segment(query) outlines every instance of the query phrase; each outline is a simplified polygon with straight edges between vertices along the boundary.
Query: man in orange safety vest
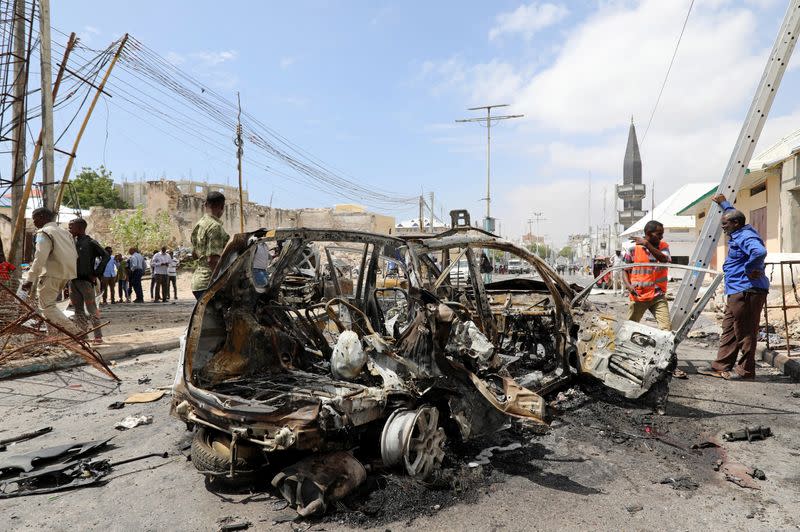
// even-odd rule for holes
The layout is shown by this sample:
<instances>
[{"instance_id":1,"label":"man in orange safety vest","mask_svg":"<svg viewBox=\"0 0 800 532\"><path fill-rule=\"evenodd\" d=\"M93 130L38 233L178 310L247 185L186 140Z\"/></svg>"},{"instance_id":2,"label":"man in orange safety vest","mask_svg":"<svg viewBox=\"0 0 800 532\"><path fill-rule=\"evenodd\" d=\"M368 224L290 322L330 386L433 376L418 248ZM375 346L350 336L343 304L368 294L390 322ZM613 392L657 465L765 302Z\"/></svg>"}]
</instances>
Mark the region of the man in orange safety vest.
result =
<instances>
[{"instance_id":1,"label":"man in orange safety vest","mask_svg":"<svg viewBox=\"0 0 800 532\"><path fill-rule=\"evenodd\" d=\"M668 305L666 297L668 274L667 268L659 268L643 266L637 266L624 271L623 280L630 295L630 302L628 320L639 322L646 311L650 311L654 316L660 329L671 330L671 325ZM647 263L671 263L671 258L668 244L663 241L664 227L659 221L651 220L646 224L644 229L645 237L633 237L634 247L624 257L625 262L638 264Z\"/></svg>"}]
</instances>

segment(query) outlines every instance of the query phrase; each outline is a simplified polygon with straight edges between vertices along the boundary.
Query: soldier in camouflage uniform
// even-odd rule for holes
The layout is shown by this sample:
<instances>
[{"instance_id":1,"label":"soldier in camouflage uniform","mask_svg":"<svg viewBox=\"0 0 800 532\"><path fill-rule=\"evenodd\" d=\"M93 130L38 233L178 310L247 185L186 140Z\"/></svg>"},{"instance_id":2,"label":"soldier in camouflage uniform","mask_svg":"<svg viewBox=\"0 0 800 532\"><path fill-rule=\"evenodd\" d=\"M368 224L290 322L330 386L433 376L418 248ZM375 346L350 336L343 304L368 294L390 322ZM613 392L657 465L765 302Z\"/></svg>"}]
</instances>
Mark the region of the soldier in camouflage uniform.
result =
<instances>
[{"instance_id":1,"label":"soldier in camouflage uniform","mask_svg":"<svg viewBox=\"0 0 800 532\"><path fill-rule=\"evenodd\" d=\"M194 227L191 238L193 249L193 256L198 259L198 265L193 275L191 288L196 299L200 299L210 283L213 271L217 264L229 237L225 231L220 217L224 211L225 199L223 193L213 191L208 193L205 205L205 214Z\"/></svg>"}]
</instances>

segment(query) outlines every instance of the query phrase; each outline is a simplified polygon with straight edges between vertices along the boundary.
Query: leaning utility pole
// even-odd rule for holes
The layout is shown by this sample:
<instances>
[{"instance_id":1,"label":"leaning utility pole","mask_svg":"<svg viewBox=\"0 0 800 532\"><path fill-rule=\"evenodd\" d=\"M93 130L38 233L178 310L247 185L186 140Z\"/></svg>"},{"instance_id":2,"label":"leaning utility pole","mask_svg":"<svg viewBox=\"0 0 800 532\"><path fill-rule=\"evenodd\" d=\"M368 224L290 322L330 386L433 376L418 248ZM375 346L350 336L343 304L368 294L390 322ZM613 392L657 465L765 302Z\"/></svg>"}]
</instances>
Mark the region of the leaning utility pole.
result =
<instances>
[{"instance_id":1,"label":"leaning utility pole","mask_svg":"<svg viewBox=\"0 0 800 532\"><path fill-rule=\"evenodd\" d=\"M241 104L239 91L237 94L238 111L237 120L237 126L235 144L237 147L238 173L238 187L239 197L240 219L240 233L244 233L244 207L242 183L242 168L243 146L241 115Z\"/></svg>"},{"instance_id":2,"label":"leaning utility pole","mask_svg":"<svg viewBox=\"0 0 800 532\"><path fill-rule=\"evenodd\" d=\"M12 220L14 222L23 200L23 183L26 170L25 158L26 152L26 137L25 133L26 119L26 98L29 68L26 46L26 14L25 10L26 4L24 0L15 0L14 5L13 33L14 49L13 63L14 69L13 103L12 108L13 117L12 122L14 126L12 133L13 147L11 182L12 212ZM22 258L23 238L12 239L7 256L14 259ZM24 207L22 210L24 218Z\"/></svg>"},{"instance_id":3,"label":"leaning utility pole","mask_svg":"<svg viewBox=\"0 0 800 532\"><path fill-rule=\"evenodd\" d=\"M14 221L14 225L12 235L12 242L21 242L25 231L25 214L26 208L30 195L43 142L43 131L40 130L38 138L30 162L22 191L22 196L17 211L11 214ZM74 31L70 37L64 52L63 58L54 84L52 89L51 98L55 99L64 73L69 56L76 41ZM20 245L19 251L20 255L11 254L7 260L12 263L21 258L22 249ZM11 252L14 253L18 250L12 247Z\"/></svg>"},{"instance_id":4,"label":"leaning utility pole","mask_svg":"<svg viewBox=\"0 0 800 532\"><path fill-rule=\"evenodd\" d=\"M717 191L725 195L730 201L734 201L757 142L759 138L775 96L797 41L797 36L800 31L800 2L794 0L790 2L747 115ZM703 268L707 267L715 251L720 234L722 209L713 204L709 209L696 246L688 265ZM705 274L701 272L692 272L685 274L672 306L671 322L677 326L686 318L694 304Z\"/></svg>"},{"instance_id":5,"label":"leaning utility pole","mask_svg":"<svg viewBox=\"0 0 800 532\"><path fill-rule=\"evenodd\" d=\"M105 86L115 65L119 58L128 39L128 34L126 33L121 40L120 44L107 69L98 87L77 134L75 140L62 176L62 180L53 203L54 211L58 213L69 178L70 173L75 159L77 155L77 150L90 118L95 108L100 96L104 91ZM75 42L75 34L73 33L70 37L67 50L71 49ZM66 65L66 55L63 64Z\"/></svg>"},{"instance_id":6,"label":"leaning utility pole","mask_svg":"<svg viewBox=\"0 0 800 532\"><path fill-rule=\"evenodd\" d=\"M492 105L469 108L467 109L471 111L481 110L486 109L486 117L456 120L457 123L476 122L481 123L485 122L487 130L487 163L486 198L482 198L486 200L486 217L484 226L484 230L493 231L490 220L491 220L491 126L493 121L505 120L519 118L525 115L513 115L491 116L491 109L501 107L508 107L510 104L499 104L497 105Z\"/></svg>"},{"instance_id":7,"label":"leaning utility pole","mask_svg":"<svg viewBox=\"0 0 800 532\"><path fill-rule=\"evenodd\" d=\"M54 167L54 144L53 121L53 99L51 89L52 83L51 46L50 21L50 5L49 0L39 0L40 14L40 38L41 92L41 111L43 140L42 144L43 150L43 176L42 197L43 205L51 209L54 205L54 191L49 188L55 186Z\"/></svg>"}]
</instances>

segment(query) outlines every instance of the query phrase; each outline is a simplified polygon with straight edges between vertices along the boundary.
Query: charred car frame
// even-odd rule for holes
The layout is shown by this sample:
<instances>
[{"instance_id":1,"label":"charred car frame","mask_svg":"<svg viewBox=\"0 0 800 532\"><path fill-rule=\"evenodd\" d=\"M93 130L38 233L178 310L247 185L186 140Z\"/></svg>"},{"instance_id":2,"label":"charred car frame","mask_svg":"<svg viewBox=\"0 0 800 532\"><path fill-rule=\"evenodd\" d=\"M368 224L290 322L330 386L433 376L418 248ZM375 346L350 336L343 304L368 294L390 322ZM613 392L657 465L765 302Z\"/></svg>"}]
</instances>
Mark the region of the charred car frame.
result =
<instances>
[{"instance_id":1,"label":"charred car frame","mask_svg":"<svg viewBox=\"0 0 800 532\"><path fill-rule=\"evenodd\" d=\"M630 398L650 397L657 404L664 404L675 357L675 347L696 317L696 312L675 333L617 319L596 310L576 285L570 285L539 257L501 238L465 224L435 236L398 238L361 232L318 229L282 229L237 235L225 250L212 283L193 309L174 384L172 413L196 430L191 454L196 467L209 476L246 477L256 463L280 463L278 453L336 451L371 447L384 466L425 478L441 463L445 437L466 439L496 430L510 417L545 424L545 403L542 396L577 375L590 375ZM530 264L534 277L485 282L481 270L483 253L508 253ZM265 272L253 271L255 255L266 251L272 258ZM290 491L285 482L298 480L296 472L276 475L275 486ZM468 278L449 274L467 259ZM313 505L300 501L297 510Z\"/></svg>"}]
</instances>

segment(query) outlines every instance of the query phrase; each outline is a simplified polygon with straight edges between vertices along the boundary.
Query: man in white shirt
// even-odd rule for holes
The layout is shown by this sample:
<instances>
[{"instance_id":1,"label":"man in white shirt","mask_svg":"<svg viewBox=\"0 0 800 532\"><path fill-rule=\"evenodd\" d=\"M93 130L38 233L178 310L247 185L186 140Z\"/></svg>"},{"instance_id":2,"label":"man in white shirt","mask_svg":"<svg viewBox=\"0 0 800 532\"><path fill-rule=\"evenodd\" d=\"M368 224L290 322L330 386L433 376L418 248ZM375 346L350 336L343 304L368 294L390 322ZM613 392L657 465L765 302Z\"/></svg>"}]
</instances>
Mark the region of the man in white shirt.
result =
<instances>
[{"instance_id":1,"label":"man in white shirt","mask_svg":"<svg viewBox=\"0 0 800 532\"><path fill-rule=\"evenodd\" d=\"M623 272L622 270L617 270L612 273L613 284L612 286L614 294L616 295L619 293L621 296L624 292L625 288L622 278ZM621 250L616 250L615 254L612 258L611 266L620 266L626 263L625 262L622 255Z\"/></svg>"},{"instance_id":2,"label":"man in white shirt","mask_svg":"<svg viewBox=\"0 0 800 532\"><path fill-rule=\"evenodd\" d=\"M169 288L168 269L172 259L168 253L165 245L160 252L154 254L151 261L151 268L155 281L155 287L154 302L167 302L169 299Z\"/></svg>"},{"instance_id":3,"label":"man in white shirt","mask_svg":"<svg viewBox=\"0 0 800 532\"><path fill-rule=\"evenodd\" d=\"M145 268L145 260L143 256L136 247L129 248L129 259L128 263L129 269L129 276L130 288L129 290L135 293L134 303L144 303L142 284L142 278Z\"/></svg>"},{"instance_id":4,"label":"man in white shirt","mask_svg":"<svg viewBox=\"0 0 800 532\"><path fill-rule=\"evenodd\" d=\"M169 251L170 261L168 267L168 284L166 292L169 297L169 285L171 285L173 290L173 296L174 300L178 300L177 293L177 268L179 264L178 260L174 258L174 251Z\"/></svg>"},{"instance_id":5,"label":"man in white shirt","mask_svg":"<svg viewBox=\"0 0 800 532\"><path fill-rule=\"evenodd\" d=\"M73 333L80 332L56 305L57 298L62 293L68 282L77 276L77 250L72 235L54 222L55 214L49 209L43 207L34 210L31 217L37 230L35 241L35 256L30 268L24 277L21 289L30 295L34 288L38 294L38 303L41 314L47 319ZM57 331L48 331L53 335Z\"/></svg>"}]
</instances>

